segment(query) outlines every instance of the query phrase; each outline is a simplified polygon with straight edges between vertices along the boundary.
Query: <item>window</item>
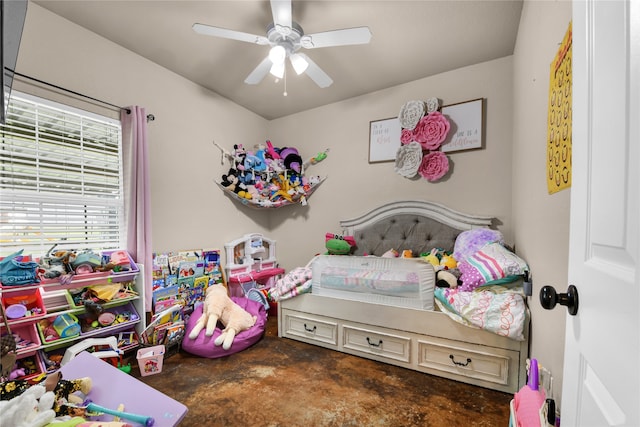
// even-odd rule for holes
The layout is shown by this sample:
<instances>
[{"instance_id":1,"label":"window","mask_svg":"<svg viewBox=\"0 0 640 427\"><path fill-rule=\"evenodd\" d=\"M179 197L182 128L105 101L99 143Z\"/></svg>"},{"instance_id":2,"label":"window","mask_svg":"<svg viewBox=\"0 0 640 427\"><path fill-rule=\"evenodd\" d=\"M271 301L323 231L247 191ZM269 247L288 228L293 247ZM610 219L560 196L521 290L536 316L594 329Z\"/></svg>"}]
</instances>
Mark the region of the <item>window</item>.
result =
<instances>
[{"instance_id":1,"label":"window","mask_svg":"<svg viewBox=\"0 0 640 427\"><path fill-rule=\"evenodd\" d=\"M97 251L124 247L124 203L122 179L121 126L118 121L34 97L13 92L5 125L0 126L0 255L5 256L24 248L24 254L45 255L55 244L60 249L92 249Z\"/></svg>"}]
</instances>

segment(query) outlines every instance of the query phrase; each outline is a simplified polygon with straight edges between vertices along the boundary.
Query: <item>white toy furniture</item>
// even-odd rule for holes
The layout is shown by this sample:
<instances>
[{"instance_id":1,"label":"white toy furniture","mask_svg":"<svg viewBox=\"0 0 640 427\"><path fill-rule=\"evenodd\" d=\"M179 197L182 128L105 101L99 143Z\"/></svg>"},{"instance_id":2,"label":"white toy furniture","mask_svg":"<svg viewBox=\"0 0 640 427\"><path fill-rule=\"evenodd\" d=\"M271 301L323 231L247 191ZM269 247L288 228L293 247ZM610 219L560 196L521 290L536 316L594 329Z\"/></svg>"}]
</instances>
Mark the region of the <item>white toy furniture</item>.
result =
<instances>
[{"instance_id":1,"label":"white toy furniture","mask_svg":"<svg viewBox=\"0 0 640 427\"><path fill-rule=\"evenodd\" d=\"M276 242L258 233L250 233L224 245L226 260L225 268L230 296L243 296L250 288L269 289L277 277L284 273L284 269L278 268L276 256Z\"/></svg>"}]
</instances>

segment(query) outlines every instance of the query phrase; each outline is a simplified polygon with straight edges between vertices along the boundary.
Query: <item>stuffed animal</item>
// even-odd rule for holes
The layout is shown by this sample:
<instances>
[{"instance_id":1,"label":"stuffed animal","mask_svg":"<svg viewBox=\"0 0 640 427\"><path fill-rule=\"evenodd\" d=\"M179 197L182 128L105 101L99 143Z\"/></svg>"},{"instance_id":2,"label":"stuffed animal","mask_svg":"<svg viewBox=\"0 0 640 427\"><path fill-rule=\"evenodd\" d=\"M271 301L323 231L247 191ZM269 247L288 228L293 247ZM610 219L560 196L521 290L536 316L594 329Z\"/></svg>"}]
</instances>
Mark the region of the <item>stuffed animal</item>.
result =
<instances>
[{"instance_id":1,"label":"stuffed animal","mask_svg":"<svg viewBox=\"0 0 640 427\"><path fill-rule=\"evenodd\" d=\"M392 248L393 249L390 249L381 255L381 257L388 258L394 258L399 257L399 255L398 251Z\"/></svg>"},{"instance_id":2,"label":"stuffed animal","mask_svg":"<svg viewBox=\"0 0 640 427\"><path fill-rule=\"evenodd\" d=\"M351 253L351 251L356 245L355 239L351 236L342 236L331 233L326 233L325 240L325 246L327 250L327 255L347 255Z\"/></svg>"},{"instance_id":3,"label":"stuffed animal","mask_svg":"<svg viewBox=\"0 0 640 427\"><path fill-rule=\"evenodd\" d=\"M437 268L440 264L440 259L438 256L439 251L437 248L433 248L428 254L421 254L422 259L425 261L430 263L435 268Z\"/></svg>"},{"instance_id":4,"label":"stuffed animal","mask_svg":"<svg viewBox=\"0 0 640 427\"><path fill-rule=\"evenodd\" d=\"M234 144L234 150L232 154L234 167L236 170L241 171L245 170L244 163L246 156L246 151L242 144Z\"/></svg>"},{"instance_id":5,"label":"stuffed animal","mask_svg":"<svg viewBox=\"0 0 640 427\"><path fill-rule=\"evenodd\" d=\"M443 270L436 271L436 287L449 288L456 289L461 283L460 279L461 273L458 269Z\"/></svg>"},{"instance_id":6,"label":"stuffed animal","mask_svg":"<svg viewBox=\"0 0 640 427\"><path fill-rule=\"evenodd\" d=\"M227 289L221 285L212 285L207 288L202 314L189 335L189 339L196 339L203 328L206 328L205 335L212 336L214 332L218 319L225 327L220 335L215 339L214 344L218 346L222 345L223 349L228 350L231 346L236 335L240 332L249 329L256 323L257 317L253 316L233 301L227 294Z\"/></svg>"},{"instance_id":7,"label":"stuffed animal","mask_svg":"<svg viewBox=\"0 0 640 427\"><path fill-rule=\"evenodd\" d=\"M0 401L0 413L2 413L2 425L14 427L43 427L54 421L56 414L52 408L54 404L55 397L53 392L47 391L43 385L37 384L30 387L20 395L8 400Z\"/></svg>"},{"instance_id":8,"label":"stuffed animal","mask_svg":"<svg viewBox=\"0 0 640 427\"><path fill-rule=\"evenodd\" d=\"M445 269L453 269L457 267L457 262L455 258L451 255L444 253L440 259L440 264L439 262L440 267L444 268Z\"/></svg>"},{"instance_id":9,"label":"stuffed animal","mask_svg":"<svg viewBox=\"0 0 640 427\"><path fill-rule=\"evenodd\" d=\"M227 174L222 175L221 185L230 191L235 192L241 191L240 190L238 185L239 181L237 170L230 168Z\"/></svg>"},{"instance_id":10,"label":"stuffed animal","mask_svg":"<svg viewBox=\"0 0 640 427\"><path fill-rule=\"evenodd\" d=\"M81 404L84 399L73 393L80 392L86 397L89 393L92 387L92 382L91 378L87 377L71 380L66 380L62 378L62 373L59 371L52 374L48 375L44 382L46 390L54 393L55 397L55 401L53 408L57 416L65 415L69 415L69 407L65 405L66 403Z\"/></svg>"},{"instance_id":11,"label":"stuffed animal","mask_svg":"<svg viewBox=\"0 0 640 427\"><path fill-rule=\"evenodd\" d=\"M303 161L297 149L293 147L285 147L281 149L279 154L282 159L286 169L292 170L297 173L301 173L301 169L303 164Z\"/></svg>"}]
</instances>

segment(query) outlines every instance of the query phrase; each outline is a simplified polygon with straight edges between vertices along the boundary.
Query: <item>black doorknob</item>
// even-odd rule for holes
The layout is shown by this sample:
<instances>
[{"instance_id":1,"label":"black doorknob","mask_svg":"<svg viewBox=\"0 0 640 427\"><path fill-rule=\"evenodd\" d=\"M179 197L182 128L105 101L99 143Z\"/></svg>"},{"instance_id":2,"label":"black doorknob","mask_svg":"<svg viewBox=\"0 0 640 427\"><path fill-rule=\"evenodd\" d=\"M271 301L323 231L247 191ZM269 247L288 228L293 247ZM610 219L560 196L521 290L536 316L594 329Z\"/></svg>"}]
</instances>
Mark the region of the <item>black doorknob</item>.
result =
<instances>
[{"instance_id":1,"label":"black doorknob","mask_svg":"<svg viewBox=\"0 0 640 427\"><path fill-rule=\"evenodd\" d=\"M554 308L558 304L566 306L570 315L576 315L578 311L578 293L577 288L573 285L569 285L567 293L562 293L558 294L552 286L546 285L540 291L540 302L543 308L550 310Z\"/></svg>"}]
</instances>

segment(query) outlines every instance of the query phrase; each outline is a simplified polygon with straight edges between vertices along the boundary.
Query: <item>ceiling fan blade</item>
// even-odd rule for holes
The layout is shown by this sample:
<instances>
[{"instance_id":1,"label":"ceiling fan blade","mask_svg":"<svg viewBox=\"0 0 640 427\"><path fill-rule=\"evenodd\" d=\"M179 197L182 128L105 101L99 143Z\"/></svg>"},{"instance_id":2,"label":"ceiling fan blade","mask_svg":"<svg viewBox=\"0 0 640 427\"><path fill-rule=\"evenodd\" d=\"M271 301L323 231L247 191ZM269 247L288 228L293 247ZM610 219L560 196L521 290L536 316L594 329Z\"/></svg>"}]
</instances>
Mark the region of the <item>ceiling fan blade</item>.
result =
<instances>
[{"instance_id":1,"label":"ceiling fan blade","mask_svg":"<svg viewBox=\"0 0 640 427\"><path fill-rule=\"evenodd\" d=\"M261 82L267 74L271 68L272 64L271 60L267 56L247 77L244 82L247 84L257 84Z\"/></svg>"},{"instance_id":2,"label":"ceiling fan blade","mask_svg":"<svg viewBox=\"0 0 640 427\"><path fill-rule=\"evenodd\" d=\"M372 35L368 27L355 27L357 28L344 29L304 35L300 41L303 48L310 49L335 46L353 45L360 44L366 44L370 42Z\"/></svg>"},{"instance_id":3,"label":"ceiling fan blade","mask_svg":"<svg viewBox=\"0 0 640 427\"><path fill-rule=\"evenodd\" d=\"M300 53L298 54L307 61L308 65L306 69L306 73L319 87L324 88L329 87L333 82L333 80L314 62L305 54Z\"/></svg>"},{"instance_id":4,"label":"ceiling fan blade","mask_svg":"<svg viewBox=\"0 0 640 427\"><path fill-rule=\"evenodd\" d=\"M192 27L195 32L199 34L218 37L263 45L270 44L266 37L228 29L198 23L194 23Z\"/></svg>"},{"instance_id":5,"label":"ceiling fan blade","mask_svg":"<svg viewBox=\"0 0 640 427\"><path fill-rule=\"evenodd\" d=\"M271 0L271 6L273 18L273 22L275 27L278 32L284 35L288 35L291 30L292 26L292 7L291 0Z\"/></svg>"}]
</instances>

